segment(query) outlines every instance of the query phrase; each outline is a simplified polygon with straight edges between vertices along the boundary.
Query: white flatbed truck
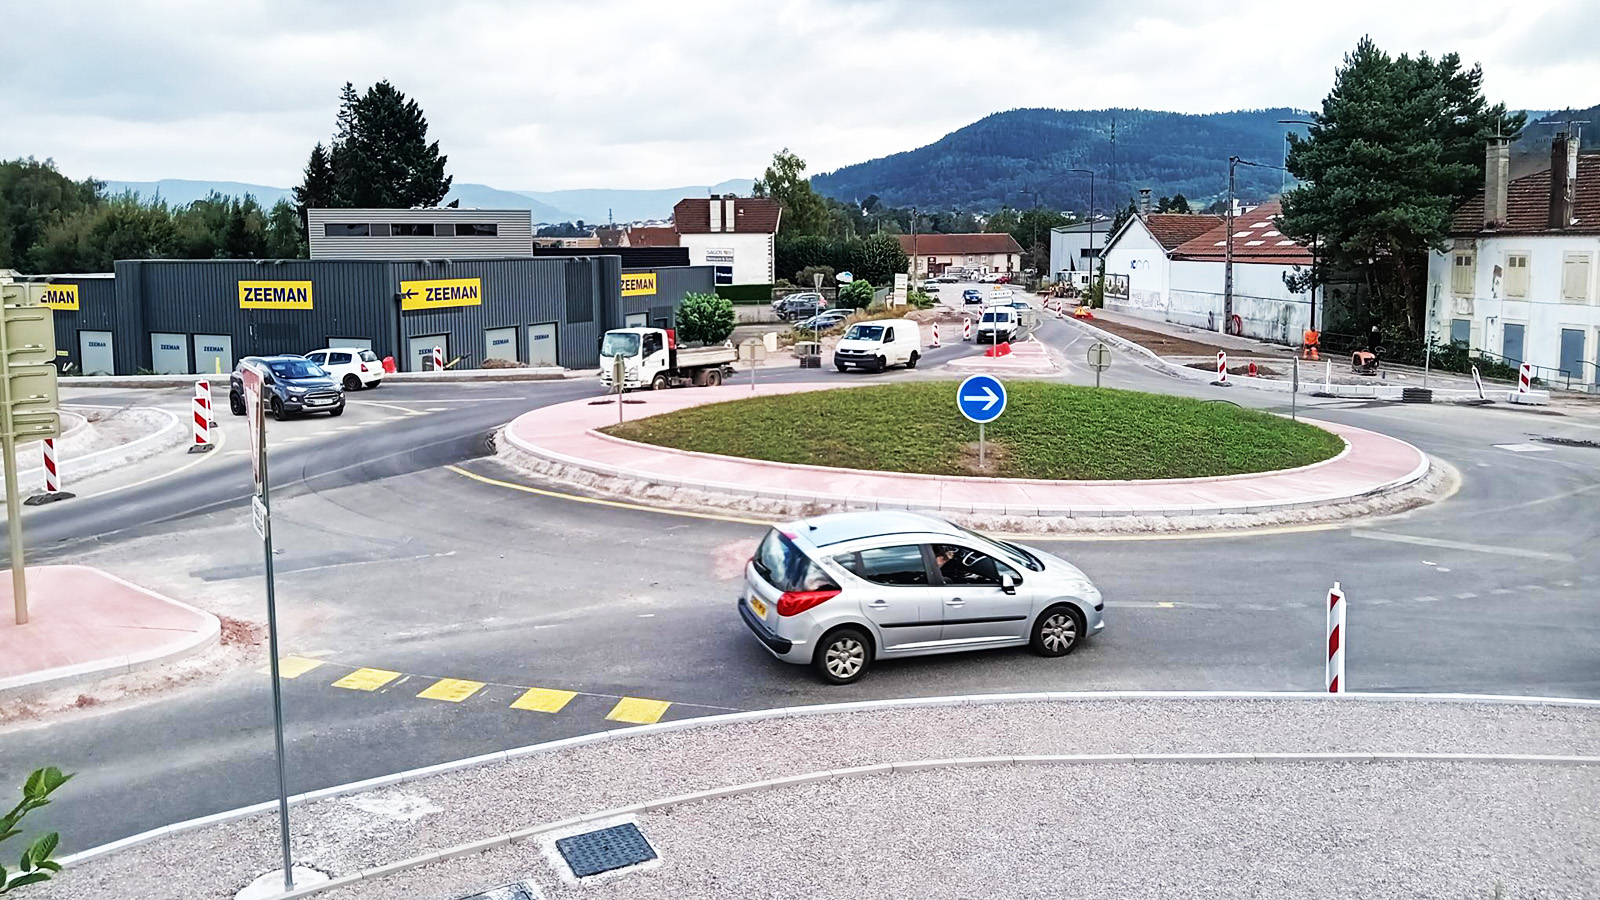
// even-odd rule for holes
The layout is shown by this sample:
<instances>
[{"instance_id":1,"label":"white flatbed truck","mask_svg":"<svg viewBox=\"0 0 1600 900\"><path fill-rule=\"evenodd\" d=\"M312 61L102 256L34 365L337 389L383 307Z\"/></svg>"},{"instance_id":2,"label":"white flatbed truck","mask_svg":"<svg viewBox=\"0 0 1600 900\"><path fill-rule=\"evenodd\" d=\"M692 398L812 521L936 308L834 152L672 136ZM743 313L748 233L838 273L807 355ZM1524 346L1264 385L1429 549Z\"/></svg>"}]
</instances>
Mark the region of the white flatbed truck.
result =
<instances>
[{"instance_id":1,"label":"white flatbed truck","mask_svg":"<svg viewBox=\"0 0 1600 900\"><path fill-rule=\"evenodd\" d=\"M695 348L679 348L673 329L639 327L610 330L603 336L600 351L601 362L599 376L602 384L609 389L613 387L613 372L616 359L621 357L624 367L623 390L647 388L654 390L684 386L716 386L735 373L732 364L737 358L737 350L731 343Z\"/></svg>"}]
</instances>

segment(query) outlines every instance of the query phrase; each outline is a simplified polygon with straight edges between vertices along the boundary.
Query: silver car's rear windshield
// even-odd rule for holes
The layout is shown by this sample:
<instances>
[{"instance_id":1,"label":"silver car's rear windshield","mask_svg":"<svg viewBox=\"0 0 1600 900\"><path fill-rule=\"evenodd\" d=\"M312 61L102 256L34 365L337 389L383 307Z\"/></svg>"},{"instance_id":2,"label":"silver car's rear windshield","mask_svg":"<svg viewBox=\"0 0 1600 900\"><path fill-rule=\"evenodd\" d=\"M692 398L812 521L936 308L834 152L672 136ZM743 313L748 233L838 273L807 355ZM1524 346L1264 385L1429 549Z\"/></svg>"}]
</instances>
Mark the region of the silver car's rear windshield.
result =
<instances>
[{"instance_id":1,"label":"silver car's rear windshield","mask_svg":"<svg viewBox=\"0 0 1600 900\"><path fill-rule=\"evenodd\" d=\"M783 592L837 589L837 585L781 531L773 528L766 536L758 547L752 561L758 573L771 585Z\"/></svg>"}]
</instances>

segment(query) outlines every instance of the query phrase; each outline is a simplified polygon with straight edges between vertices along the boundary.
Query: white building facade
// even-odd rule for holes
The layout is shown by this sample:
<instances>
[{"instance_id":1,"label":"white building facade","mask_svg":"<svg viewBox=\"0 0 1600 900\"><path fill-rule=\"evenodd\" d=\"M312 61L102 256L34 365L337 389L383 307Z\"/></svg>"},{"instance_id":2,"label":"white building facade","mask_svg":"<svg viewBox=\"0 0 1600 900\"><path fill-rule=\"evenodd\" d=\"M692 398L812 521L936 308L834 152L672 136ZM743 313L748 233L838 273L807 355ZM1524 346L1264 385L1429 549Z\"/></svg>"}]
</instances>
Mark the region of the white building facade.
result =
<instances>
[{"instance_id":1,"label":"white building facade","mask_svg":"<svg viewBox=\"0 0 1600 900\"><path fill-rule=\"evenodd\" d=\"M1463 206L1454 219L1449 249L1429 255L1428 300L1432 333L1439 342L1467 343L1473 353L1515 365L1525 361L1536 367L1536 375L1556 387L1600 385L1600 208L1600 155L1579 156L1577 142L1559 134L1552 145L1552 169L1510 181L1507 177L1509 149L1504 139L1493 139L1487 148L1486 192Z\"/></svg>"},{"instance_id":2,"label":"white building facade","mask_svg":"<svg viewBox=\"0 0 1600 900\"><path fill-rule=\"evenodd\" d=\"M674 206L674 226L678 234L678 245L688 250L691 266L707 265L714 268L716 285L772 285L778 275L775 271L775 237L781 220L781 205L774 199L722 197L705 199L685 199Z\"/></svg>"},{"instance_id":3,"label":"white building facade","mask_svg":"<svg viewBox=\"0 0 1600 900\"><path fill-rule=\"evenodd\" d=\"M333 209L313 208L306 210L309 253L312 259L445 259L531 257L533 235L531 210L490 210L443 208L405 209Z\"/></svg>"}]
</instances>

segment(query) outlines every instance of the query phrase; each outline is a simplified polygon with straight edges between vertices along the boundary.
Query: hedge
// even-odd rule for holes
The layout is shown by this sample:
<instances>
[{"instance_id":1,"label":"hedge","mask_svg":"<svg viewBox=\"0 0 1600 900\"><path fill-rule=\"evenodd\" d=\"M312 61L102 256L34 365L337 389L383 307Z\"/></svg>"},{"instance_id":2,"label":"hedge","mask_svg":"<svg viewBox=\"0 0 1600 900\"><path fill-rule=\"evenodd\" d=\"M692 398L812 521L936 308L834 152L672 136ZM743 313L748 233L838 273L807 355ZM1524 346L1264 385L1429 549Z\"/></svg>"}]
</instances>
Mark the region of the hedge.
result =
<instances>
[{"instance_id":1,"label":"hedge","mask_svg":"<svg viewBox=\"0 0 1600 900\"><path fill-rule=\"evenodd\" d=\"M746 284L744 285L720 285L715 288L717 295L737 304L751 305L772 302L773 284Z\"/></svg>"}]
</instances>

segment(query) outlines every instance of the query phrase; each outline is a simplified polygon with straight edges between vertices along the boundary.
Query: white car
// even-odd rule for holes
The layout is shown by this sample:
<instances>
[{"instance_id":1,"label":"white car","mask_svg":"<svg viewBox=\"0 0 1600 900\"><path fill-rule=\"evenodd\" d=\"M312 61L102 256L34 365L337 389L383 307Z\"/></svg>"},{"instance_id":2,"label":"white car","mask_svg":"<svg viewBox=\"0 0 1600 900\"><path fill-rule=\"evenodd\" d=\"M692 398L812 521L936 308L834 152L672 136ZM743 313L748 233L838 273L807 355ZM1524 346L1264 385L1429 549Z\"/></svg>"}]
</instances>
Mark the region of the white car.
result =
<instances>
[{"instance_id":1,"label":"white car","mask_svg":"<svg viewBox=\"0 0 1600 900\"><path fill-rule=\"evenodd\" d=\"M365 388L378 388L384 376L383 364L371 349L347 347L321 349L305 354L305 358L315 363L341 384L344 390L353 391Z\"/></svg>"},{"instance_id":2,"label":"white car","mask_svg":"<svg viewBox=\"0 0 1600 900\"><path fill-rule=\"evenodd\" d=\"M992 343L1009 342L1015 338L1018 327L1017 311L1009 306L992 306L985 309L977 325L975 338L978 343L988 342Z\"/></svg>"},{"instance_id":3,"label":"white car","mask_svg":"<svg viewBox=\"0 0 1600 900\"><path fill-rule=\"evenodd\" d=\"M915 321L903 319L861 321L851 326L838 343L834 355L834 365L842 373L853 366L882 373L890 365L904 365L908 369L914 369L920 358L921 340L920 325Z\"/></svg>"}]
</instances>

